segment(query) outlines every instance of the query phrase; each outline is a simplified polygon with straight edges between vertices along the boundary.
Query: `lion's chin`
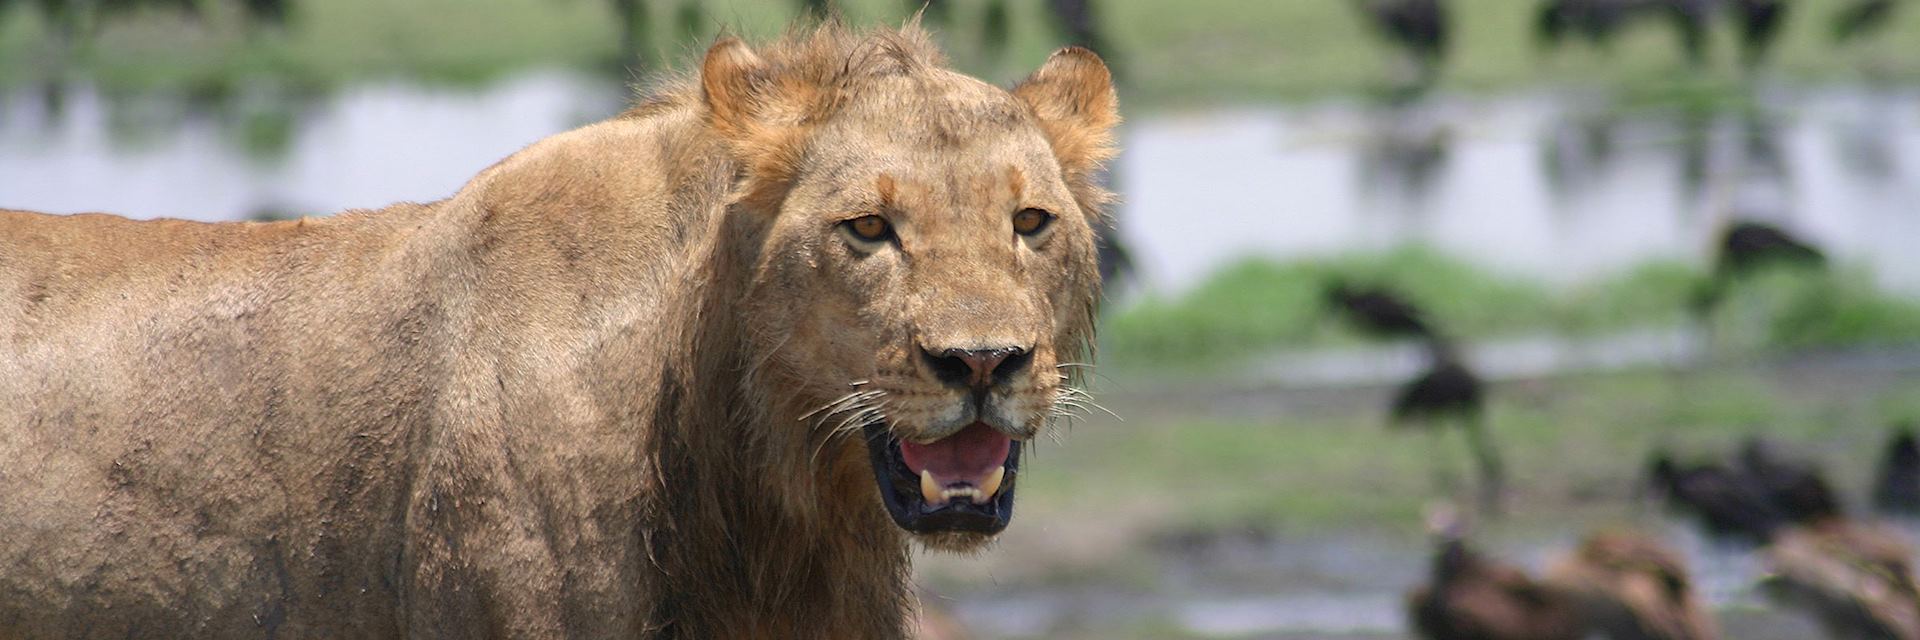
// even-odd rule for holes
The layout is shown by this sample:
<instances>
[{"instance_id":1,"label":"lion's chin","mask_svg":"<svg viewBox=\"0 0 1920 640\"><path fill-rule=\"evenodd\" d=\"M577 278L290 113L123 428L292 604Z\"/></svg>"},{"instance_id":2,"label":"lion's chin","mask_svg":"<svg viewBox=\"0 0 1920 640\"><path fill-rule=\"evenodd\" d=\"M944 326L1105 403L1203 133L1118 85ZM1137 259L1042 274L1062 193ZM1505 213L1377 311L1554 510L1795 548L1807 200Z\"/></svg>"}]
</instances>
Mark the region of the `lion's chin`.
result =
<instances>
[{"instance_id":1,"label":"lion's chin","mask_svg":"<svg viewBox=\"0 0 1920 640\"><path fill-rule=\"evenodd\" d=\"M991 546L995 539L995 535L964 532L942 532L938 533L916 533L911 537L924 548L931 551L961 555L968 555L980 552Z\"/></svg>"},{"instance_id":2,"label":"lion's chin","mask_svg":"<svg viewBox=\"0 0 1920 640\"><path fill-rule=\"evenodd\" d=\"M987 425L977 423L938 441L924 444L901 443L883 423L866 427L866 444L882 502L894 522L929 549L960 552L979 550L1008 525L1012 516L1020 446Z\"/></svg>"}]
</instances>

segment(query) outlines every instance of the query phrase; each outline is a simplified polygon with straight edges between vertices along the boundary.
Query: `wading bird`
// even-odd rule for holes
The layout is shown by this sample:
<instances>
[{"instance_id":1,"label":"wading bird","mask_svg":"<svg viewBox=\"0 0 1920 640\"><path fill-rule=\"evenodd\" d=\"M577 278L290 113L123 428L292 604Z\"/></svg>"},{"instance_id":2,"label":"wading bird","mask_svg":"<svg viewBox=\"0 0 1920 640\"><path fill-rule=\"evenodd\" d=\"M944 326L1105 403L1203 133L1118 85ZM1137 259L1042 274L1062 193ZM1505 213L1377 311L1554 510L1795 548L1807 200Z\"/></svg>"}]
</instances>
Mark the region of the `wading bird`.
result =
<instances>
[{"instance_id":1,"label":"wading bird","mask_svg":"<svg viewBox=\"0 0 1920 640\"><path fill-rule=\"evenodd\" d=\"M1593 45L1605 49L1610 47L1612 41L1623 25L1646 5L1647 0L1547 0L1540 6L1535 25L1535 37L1542 44L1552 46L1561 45L1569 34L1577 34Z\"/></svg>"},{"instance_id":2,"label":"wading bird","mask_svg":"<svg viewBox=\"0 0 1920 640\"><path fill-rule=\"evenodd\" d=\"M1449 12L1445 0L1357 0L1357 5L1377 33L1391 44L1400 48L1411 58L1417 70L1417 85L1422 87L1430 85L1446 55L1449 41Z\"/></svg>"},{"instance_id":3,"label":"wading bird","mask_svg":"<svg viewBox=\"0 0 1920 640\"><path fill-rule=\"evenodd\" d=\"M1697 290L1691 305L1696 316L1707 317L1723 302L1727 292L1737 280L1771 266L1786 265L1810 268L1824 268L1827 258L1819 249L1778 227L1754 221L1739 221L1728 225L1720 234L1711 271L1707 281Z\"/></svg>"},{"instance_id":4,"label":"wading bird","mask_svg":"<svg viewBox=\"0 0 1920 640\"><path fill-rule=\"evenodd\" d=\"M1703 66L1706 61L1708 38L1716 5L1715 0L1660 0L1659 6L1680 39L1680 46L1689 64L1695 67Z\"/></svg>"},{"instance_id":5,"label":"wading bird","mask_svg":"<svg viewBox=\"0 0 1920 640\"><path fill-rule=\"evenodd\" d=\"M1742 62L1749 67L1756 66L1763 61L1783 27L1789 6L1785 0L1735 0L1731 3L1739 28Z\"/></svg>"},{"instance_id":6,"label":"wading bird","mask_svg":"<svg viewBox=\"0 0 1920 640\"><path fill-rule=\"evenodd\" d=\"M1430 339L1436 336L1425 318L1425 313L1400 294L1382 287L1366 287L1356 286L1343 280L1335 279L1324 288L1324 300L1331 309L1341 314L1359 331L1370 336L1383 339L1404 338Z\"/></svg>"},{"instance_id":7,"label":"wading bird","mask_svg":"<svg viewBox=\"0 0 1920 640\"><path fill-rule=\"evenodd\" d=\"M1833 20L1833 38L1836 43L1845 43L1870 36L1883 30L1895 8L1896 0L1857 0L1836 13Z\"/></svg>"},{"instance_id":8,"label":"wading bird","mask_svg":"<svg viewBox=\"0 0 1920 640\"><path fill-rule=\"evenodd\" d=\"M1695 517L1707 535L1715 539L1756 545L1768 542L1787 522L1786 517L1772 503L1767 495L1742 474L1717 463L1682 465L1665 453L1655 453L1649 464L1649 483L1656 494L1663 498L1670 510Z\"/></svg>"},{"instance_id":9,"label":"wading bird","mask_svg":"<svg viewBox=\"0 0 1920 640\"><path fill-rule=\"evenodd\" d=\"M1484 390L1480 378L1463 363L1442 340L1435 339L1429 343L1433 361L1429 369L1400 388L1391 405L1392 424L1399 426L1417 426L1437 433L1450 422L1457 424L1464 435L1479 474L1479 503L1485 514L1498 515L1504 490L1505 469L1497 447L1493 443L1484 420Z\"/></svg>"},{"instance_id":10,"label":"wading bird","mask_svg":"<svg viewBox=\"0 0 1920 640\"><path fill-rule=\"evenodd\" d=\"M1844 513L1839 498L1817 466L1809 461L1790 459L1778 452L1777 447L1765 438L1756 436L1748 438L1737 457L1738 470L1757 491L1761 493L1781 516L1792 524L1808 525L1843 517Z\"/></svg>"}]
</instances>

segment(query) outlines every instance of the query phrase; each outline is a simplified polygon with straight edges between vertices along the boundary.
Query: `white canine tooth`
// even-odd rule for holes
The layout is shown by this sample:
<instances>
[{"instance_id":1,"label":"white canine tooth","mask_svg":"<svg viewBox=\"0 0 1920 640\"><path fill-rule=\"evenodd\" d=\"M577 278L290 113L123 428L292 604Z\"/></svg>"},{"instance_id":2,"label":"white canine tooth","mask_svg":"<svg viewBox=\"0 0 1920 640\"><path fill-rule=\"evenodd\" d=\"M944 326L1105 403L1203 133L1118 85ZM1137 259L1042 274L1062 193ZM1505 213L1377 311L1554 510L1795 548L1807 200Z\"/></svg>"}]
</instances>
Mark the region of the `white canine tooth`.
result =
<instances>
[{"instance_id":1,"label":"white canine tooth","mask_svg":"<svg viewBox=\"0 0 1920 640\"><path fill-rule=\"evenodd\" d=\"M1001 466L995 469L987 478L973 499L976 504L984 503L996 496L1002 484L1006 471L1005 467Z\"/></svg>"},{"instance_id":2,"label":"white canine tooth","mask_svg":"<svg viewBox=\"0 0 1920 640\"><path fill-rule=\"evenodd\" d=\"M934 479L929 470L923 470L920 474L920 487L923 498L928 506L939 506L945 504L946 500L940 487Z\"/></svg>"}]
</instances>

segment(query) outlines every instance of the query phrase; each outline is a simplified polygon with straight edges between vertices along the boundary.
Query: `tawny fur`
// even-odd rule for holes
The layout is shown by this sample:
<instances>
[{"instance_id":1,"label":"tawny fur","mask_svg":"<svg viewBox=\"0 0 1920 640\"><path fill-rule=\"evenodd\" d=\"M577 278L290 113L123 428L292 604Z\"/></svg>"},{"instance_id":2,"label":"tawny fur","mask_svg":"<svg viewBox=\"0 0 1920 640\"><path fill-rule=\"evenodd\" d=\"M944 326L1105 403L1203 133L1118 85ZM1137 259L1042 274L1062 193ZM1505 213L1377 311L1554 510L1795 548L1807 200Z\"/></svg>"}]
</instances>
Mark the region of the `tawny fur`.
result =
<instances>
[{"instance_id":1,"label":"tawny fur","mask_svg":"<svg viewBox=\"0 0 1920 640\"><path fill-rule=\"evenodd\" d=\"M0 631L0 637L421 637L894 638L907 633L909 537L883 511L856 427L881 415L900 437L924 441L952 433L949 416L964 399L926 373L914 350L1019 341L1036 353L1030 373L993 395L994 414L1031 438L1073 393L1064 373L1087 361L1098 285L1092 224L1107 197L1092 176L1112 152L1113 87L1098 57L1069 48L1011 93L949 71L917 27L862 34L827 25L756 52L731 39L713 47L698 77L671 86L621 117L546 139L486 170L448 200L281 223L208 224L0 211ZM864 253L837 232L836 222L865 213L889 214L898 244ZM1015 237L1008 218L1025 206L1058 215L1043 238ZM984 539L954 535L921 541L941 548L976 549ZM832 402L862 389L883 392L852 405Z\"/></svg>"}]
</instances>

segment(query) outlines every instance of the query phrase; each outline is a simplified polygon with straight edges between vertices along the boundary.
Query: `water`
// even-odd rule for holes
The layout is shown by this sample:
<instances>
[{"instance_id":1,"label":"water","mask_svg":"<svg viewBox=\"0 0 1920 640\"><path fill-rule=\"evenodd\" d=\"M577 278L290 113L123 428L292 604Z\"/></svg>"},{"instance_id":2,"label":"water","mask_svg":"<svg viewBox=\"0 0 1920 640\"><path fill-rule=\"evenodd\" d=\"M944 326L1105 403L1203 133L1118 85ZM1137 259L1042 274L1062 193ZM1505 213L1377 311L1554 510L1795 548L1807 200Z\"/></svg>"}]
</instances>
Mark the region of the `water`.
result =
<instances>
[{"instance_id":1,"label":"water","mask_svg":"<svg viewBox=\"0 0 1920 640\"><path fill-rule=\"evenodd\" d=\"M1761 95L1754 113L1695 117L1656 110L1609 116L1603 99L1576 95L1543 95L1477 99L1445 99L1425 107L1392 109L1345 103L1137 119L1128 134L1121 164L1125 234L1153 286L1178 290L1206 276L1223 261L1249 253L1283 257L1388 248L1408 242L1425 243L1502 272L1558 283L1603 276L1651 259L1702 260L1714 229L1734 215L1778 224L1802 234L1844 261L1869 264L1885 286L1920 292L1920 262L1907 239L1920 237L1920 94L1910 91L1836 89L1817 92Z\"/></svg>"},{"instance_id":2,"label":"water","mask_svg":"<svg viewBox=\"0 0 1920 640\"><path fill-rule=\"evenodd\" d=\"M1335 537L1278 537L1260 540L1213 539L1176 549L1154 549L1165 574L1158 584L1146 589L1094 585L996 586L984 593L943 593L943 599L961 620L986 637L1037 638L1112 630L1175 627L1185 636L1238 638L1300 633L1377 638L1407 638L1406 591L1425 581L1431 554L1425 543L1361 534ZM1771 606L1753 587L1766 568L1751 550L1710 543L1679 522L1658 527L1690 566L1695 585L1720 621L1732 628L1764 627L1735 637L1787 640L1819 636L1805 616ZM1528 539L1488 545L1480 551L1538 577L1547 566L1578 543L1578 531L1570 528L1563 531L1531 534Z\"/></svg>"},{"instance_id":3,"label":"water","mask_svg":"<svg viewBox=\"0 0 1920 640\"><path fill-rule=\"evenodd\" d=\"M1134 117L1124 134L1125 155L1117 165L1123 236L1148 287L1177 291L1205 277L1224 261L1255 253L1284 258L1425 243L1506 273L1557 283L1604 275L1650 259L1702 260L1712 229L1729 216L1767 220L1805 235L1844 261L1868 265L1885 286L1920 293L1920 253L1911 249L1920 221L1920 91L1835 87L1815 92L1763 92L1752 110L1703 117L1653 109L1620 114L1594 95L1544 94L1475 99L1443 98L1422 106L1390 108L1345 102ZM112 97L83 84L0 95L0 206L61 212L106 211L134 216L229 220L261 215L312 214L445 197L477 171L534 140L618 112L626 91L601 78L544 70L471 91L386 81L315 97L254 87L218 96Z\"/></svg>"},{"instance_id":4,"label":"water","mask_svg":"<svg viewBox=\"0 0 1920 640\"><path fill-rule=\"evenodd\" d=\"M478 171L542 137L618 113L625 93L618 85L558 71L524 75L479 91L429 87L393 82L352 87L293 108L292 130L282 149L250 149L244 131L260 120L247 105L199 109L190 101L158 99L113 99L86 85L70 87L54 109L42 95L19 91L0 98L0 206L62 213L104 211L141 218L172 217L213 221L242 219L257 215L325 214L349 208L376 208L398 201L431 201L449 196Z\"/></svg>"},{"instance_id":5,"label":"water","mask_svg":"<svg viewBox=\"0 0 1920 640\"><path fill-rule=\"evenodd\" d=\"M1406 591L1426 581L1431 552L1423 542L1350 533L1339 537L1278 537L1257 541L1212 539L1201 545L1176 550L1156 549L1166 574L1159 584L1147 589L1092 585L996 586L981 593L947 593L942 598L958 617L982 636L999 638L1098 637L1095 633L1173 627L1184 637L1236 638L1269 637L1409 638ZM1731 638L1754 640L1798 640L1821 637L1811 617L1775 606L1754 587L1767 569L1753 550L1708 541L1682 522L1646 523L1671 542L1690 568L1693 584ZM1544 575L1548 566L1579 543L1578 529L1561 522L1560 531L1535 532L1526 539L1478 545L1481 552L1535 576Z\"/></svg>"}]
</instances>

